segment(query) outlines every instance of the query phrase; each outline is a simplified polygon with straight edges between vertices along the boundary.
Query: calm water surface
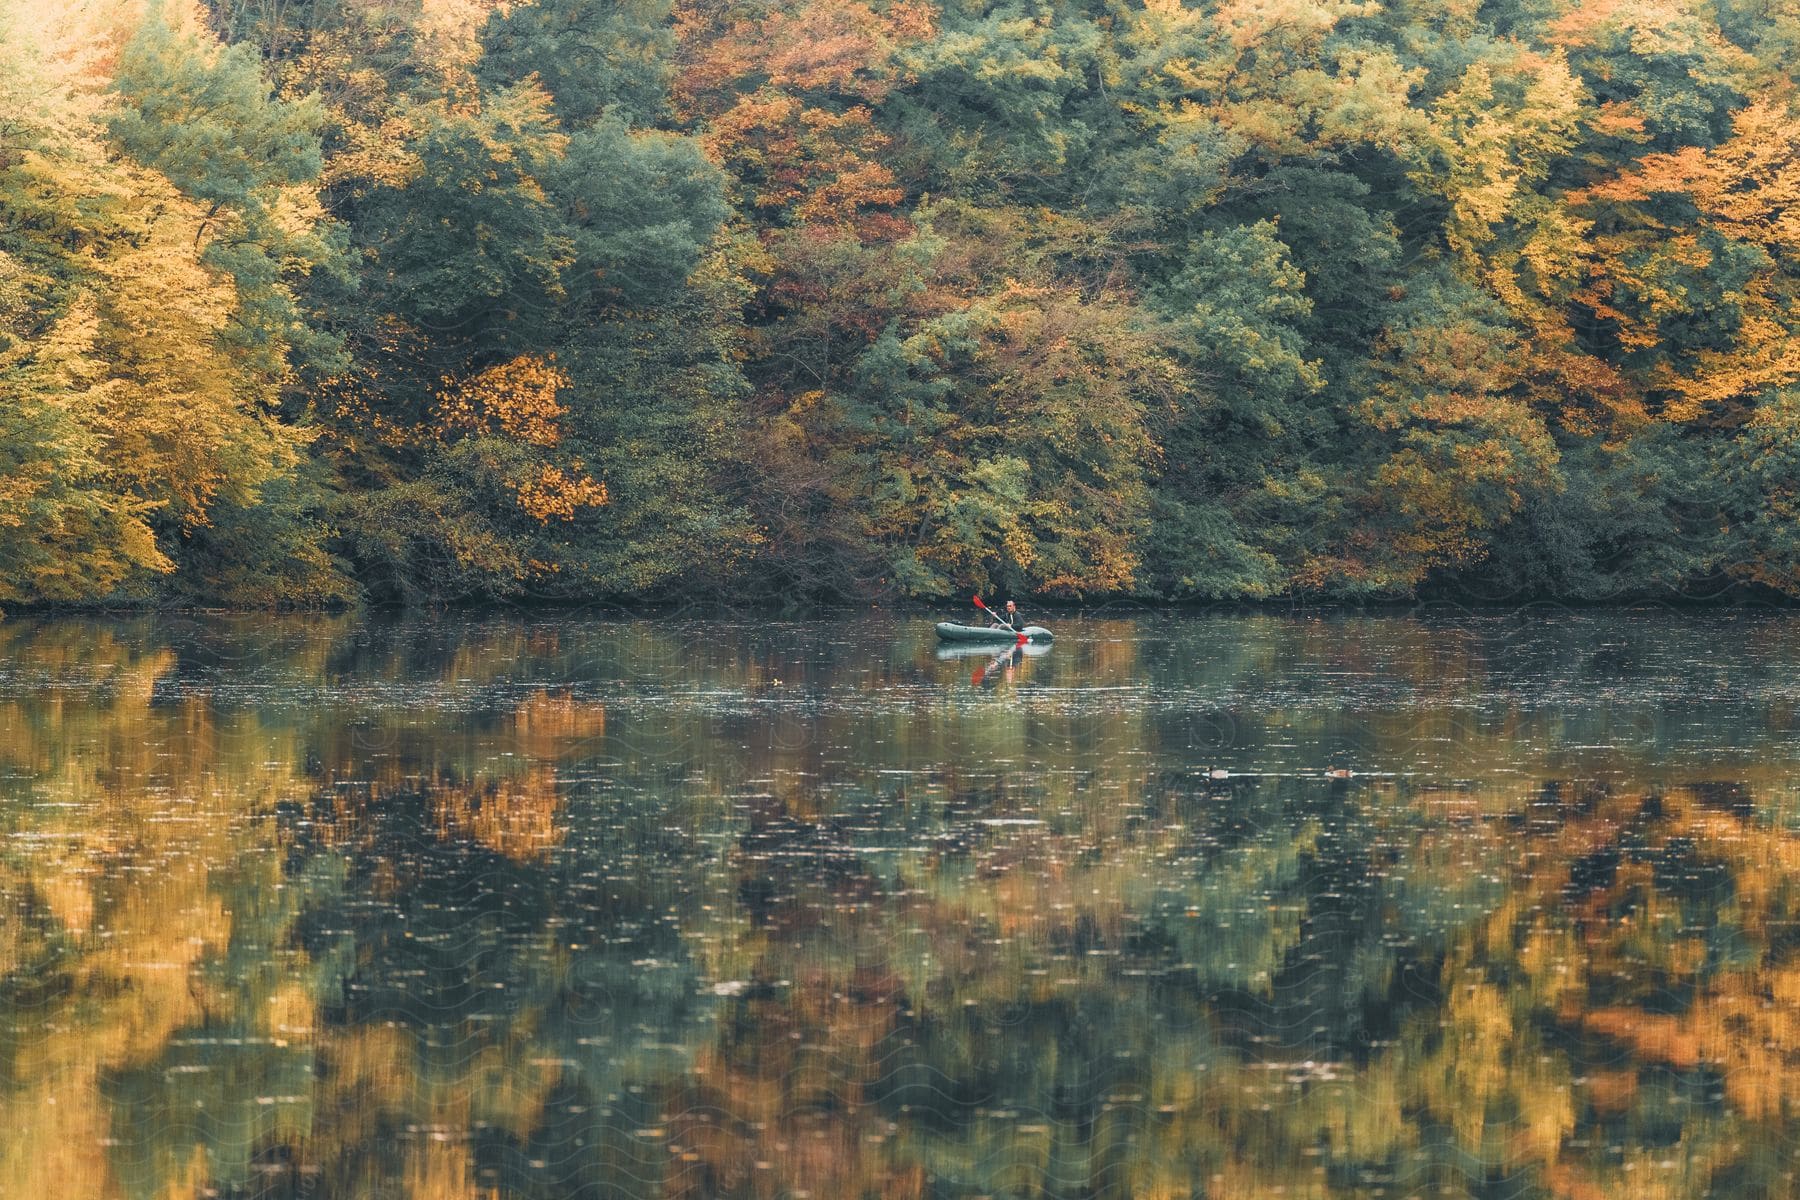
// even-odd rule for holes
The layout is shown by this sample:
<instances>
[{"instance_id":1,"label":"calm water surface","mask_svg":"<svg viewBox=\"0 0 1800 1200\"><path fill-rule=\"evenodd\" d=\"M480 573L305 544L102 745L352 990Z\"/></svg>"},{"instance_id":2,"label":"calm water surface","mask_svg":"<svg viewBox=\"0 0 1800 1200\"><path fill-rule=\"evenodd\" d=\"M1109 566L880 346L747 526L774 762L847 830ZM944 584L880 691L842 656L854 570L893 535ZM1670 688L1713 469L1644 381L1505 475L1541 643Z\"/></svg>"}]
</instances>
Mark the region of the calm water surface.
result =
<instances>
[{"instance_id":1,"label":"calm water surface","mask_svg":"<svg viewBox=\"0 0 1800 1200\"><path fill-rule=\"evenodd\" d=\"M1752 1197L1800 1195L1800 616L1544 610L1489 616L1233 616L1060 620L1054 649L1016 662L939 655L928 620L859 620L844 628L743 620L608 621L589 618L7 620L0 644L0 1197L818 1197Z\"/></svg>"}]
</instances>

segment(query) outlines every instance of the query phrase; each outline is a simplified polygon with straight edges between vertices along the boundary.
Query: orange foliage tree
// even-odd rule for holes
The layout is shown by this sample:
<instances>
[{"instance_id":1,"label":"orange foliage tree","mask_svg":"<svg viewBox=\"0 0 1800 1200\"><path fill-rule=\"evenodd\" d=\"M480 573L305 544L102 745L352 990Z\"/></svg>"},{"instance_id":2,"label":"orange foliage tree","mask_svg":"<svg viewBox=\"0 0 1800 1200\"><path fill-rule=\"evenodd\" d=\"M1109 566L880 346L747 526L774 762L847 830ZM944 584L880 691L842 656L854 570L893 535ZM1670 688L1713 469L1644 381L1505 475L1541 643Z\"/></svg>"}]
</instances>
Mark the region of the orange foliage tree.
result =
<instances>
[{"instance_id":1,"label":"orange foliage tree","mask_svg":"<svg viewBox=\"0 0 1800 1200\"><path fill-rule=\"evenodd\" d=\"M436 399L436 428L439 441L446 445L462 437L497 437L546 450L557 446L563 438L559 421L568 411L558 400L559 391L570 386L567 374L556 367L553 355L539 356L526 354L495 365L462 380L446 380ZM545 461L512 482L521 510L540 523L573 520L581 509L604 506L609 500L605 485L587 476L579 459L563 464Z\"/></svg>"}]
</instances>

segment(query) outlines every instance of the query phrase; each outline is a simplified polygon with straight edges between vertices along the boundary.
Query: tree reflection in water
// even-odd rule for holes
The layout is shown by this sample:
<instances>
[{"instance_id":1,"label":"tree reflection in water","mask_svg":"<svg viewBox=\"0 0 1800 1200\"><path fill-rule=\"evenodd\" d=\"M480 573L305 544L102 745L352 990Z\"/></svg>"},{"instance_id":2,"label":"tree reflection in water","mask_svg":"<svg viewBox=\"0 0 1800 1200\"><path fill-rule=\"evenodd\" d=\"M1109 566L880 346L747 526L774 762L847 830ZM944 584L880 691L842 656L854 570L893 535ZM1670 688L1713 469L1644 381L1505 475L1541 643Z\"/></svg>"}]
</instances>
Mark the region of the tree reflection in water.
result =
<instances>
[{"instance_id":1,"label":"tree reflection in water","mask_svg":"<svg viewBox=\"0 0 1800 1200\"><path fill-rule=\"evenodd\" d=\"M0 986L0 1195L550 1197L1780 1196L1794 1193L1790 1105L1800 1101L1800 833L1792 739L1800 622L1782 615L1638 614L1542 617L1222 617L1077 622L1003 694L969 688L966 663L936 659L924 623L829 631L749 620L654 624L559 617L420 622L171 620L18 622L0 628L0 757L4 979Z\"/></svg>"}]
</instances>

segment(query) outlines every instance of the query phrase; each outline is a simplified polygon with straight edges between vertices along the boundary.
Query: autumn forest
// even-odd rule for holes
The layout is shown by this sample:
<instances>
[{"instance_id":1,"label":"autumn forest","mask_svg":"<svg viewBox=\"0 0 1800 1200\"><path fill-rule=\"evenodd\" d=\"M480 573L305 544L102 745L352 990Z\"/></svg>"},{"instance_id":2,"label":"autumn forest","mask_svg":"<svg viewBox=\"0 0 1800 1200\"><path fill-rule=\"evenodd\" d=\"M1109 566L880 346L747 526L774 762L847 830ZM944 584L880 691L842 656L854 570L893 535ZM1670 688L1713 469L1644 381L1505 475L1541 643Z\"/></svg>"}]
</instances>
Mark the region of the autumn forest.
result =
<instances>
[{"instance_id":1,"label":"autumn forest","mask_svg":"<svg viewBox=\"0 0 1800 1200\"><path fill-rule=\"evenodd\" d=\"M159 602L265 606L685 596L929 599L989 586L1043 597L1192 599L1800 596L1800 4L1778 0L8 0L0 5L0 604Z\"/></svg>"}]
</instances>

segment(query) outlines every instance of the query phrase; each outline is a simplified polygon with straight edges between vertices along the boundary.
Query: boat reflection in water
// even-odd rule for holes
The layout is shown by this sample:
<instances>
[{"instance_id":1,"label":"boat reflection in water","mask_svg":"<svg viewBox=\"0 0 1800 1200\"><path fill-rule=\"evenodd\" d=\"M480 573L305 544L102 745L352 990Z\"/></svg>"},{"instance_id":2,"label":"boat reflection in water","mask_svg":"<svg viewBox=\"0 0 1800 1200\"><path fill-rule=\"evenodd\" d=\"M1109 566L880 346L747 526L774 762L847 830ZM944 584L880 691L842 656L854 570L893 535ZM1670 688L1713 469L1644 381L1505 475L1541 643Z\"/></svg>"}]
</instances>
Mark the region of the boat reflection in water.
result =
<instances>
[{"instance_id":1,"label":"boat reflection in water","mask_svg":"<svg viewBox=\"0 0 1800 1200\"><path fill-rule=\"evenodd\" d=\"M940 660L976 658L985 660L971 675L971 685L978 687L995 687L1003 683L1017 682L1017 670L1026 658L1040 657L1052 651L1053 644L1041 642L1018 642L995 651L993 646L961 643L939 644L935 656Z\"/></svg>"},{"instance_id":2,"label":"boat reflection in water","mask_svg":"<svg viewBox=\"0 0 1800 1200\"><path fill-rule=\"evenodd\" d=\"M1792 1197L1800 1130L1800 709L1800 617L1778 614L1534 613L1515 617L1215 616L1059 623L1057 653L1006 658L1030 679L1003 702L943 680L928 628L566 618L7 621L0 643L0 1196L638 1200L784 1197L1541 1197Z\"/></svg>"}]
</instances>

